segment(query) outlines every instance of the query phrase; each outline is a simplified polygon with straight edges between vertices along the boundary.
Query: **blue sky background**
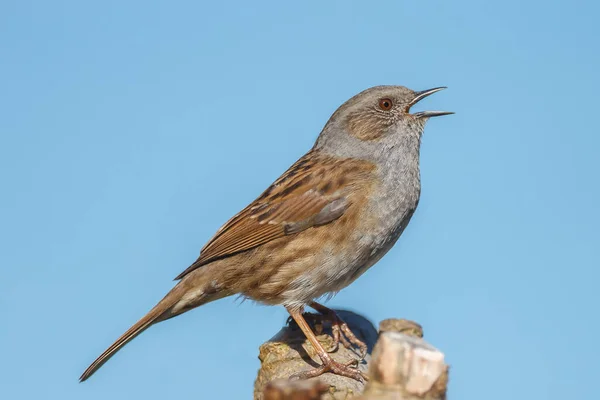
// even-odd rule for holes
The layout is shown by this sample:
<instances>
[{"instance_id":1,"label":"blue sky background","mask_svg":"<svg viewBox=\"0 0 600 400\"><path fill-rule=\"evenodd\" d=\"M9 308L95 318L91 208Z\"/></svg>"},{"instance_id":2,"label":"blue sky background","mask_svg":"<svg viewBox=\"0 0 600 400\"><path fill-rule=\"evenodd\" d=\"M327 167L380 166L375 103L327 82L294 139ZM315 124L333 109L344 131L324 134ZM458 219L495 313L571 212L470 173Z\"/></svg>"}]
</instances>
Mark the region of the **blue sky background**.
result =
<instances>
[{"instance_id":1,"label":"blue sky background","mask_svg":"<svg viewBox=\"0 0 600 400\"><path fill-rule=\"evenodd\" d=\"M287 2L9 1L0 2L0 310L0 397L8 399L121 399L210 398L249 399L258 365L257 347L280 328L287 317L284 309L225 299L153 327L134 341L83 385L76 380L89 363L172 287L172 278L187 267L219 226L250 201L310 147L330 114L347 98L374 84L401 84L417 90L444 85L450 88L424 101L417 109L455 110L456 115L430 121L422 145L422 195L419 209L397 246L382 261L328 304L358 311L376 322L389 317L405 317L423 323L427 340L444 351L451 368L450 399L546 399L587 398L598 376L600 221L598 98L600 94L599 7L595 1L380 1L376 2L324 1Z\"/></svg>"}]
</instances>

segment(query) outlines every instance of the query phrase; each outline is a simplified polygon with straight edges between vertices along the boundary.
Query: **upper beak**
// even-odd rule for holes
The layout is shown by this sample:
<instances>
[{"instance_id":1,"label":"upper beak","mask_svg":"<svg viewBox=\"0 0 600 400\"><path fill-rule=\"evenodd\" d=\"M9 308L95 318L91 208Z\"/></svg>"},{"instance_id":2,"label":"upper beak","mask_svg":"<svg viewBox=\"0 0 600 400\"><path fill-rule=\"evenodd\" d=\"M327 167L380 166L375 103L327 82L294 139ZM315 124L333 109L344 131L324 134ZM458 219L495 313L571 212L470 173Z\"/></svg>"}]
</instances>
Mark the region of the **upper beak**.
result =
<instances>
[{"instance_id":1,"label":"upper beak","mask_svg":"<svg viewBox=\"0 0 600 400\"><path fill-rule=\"evenodd\" d=\"M447 88L445 87L439 87L417 92L415 93L415 97L407 106L407 113L413 105L432 94ZM417 112L412 114L413 117L418 118L427 118L446 115L454 114L454 112L438 111L423 111Z\"/></svg>"}]
</instances>

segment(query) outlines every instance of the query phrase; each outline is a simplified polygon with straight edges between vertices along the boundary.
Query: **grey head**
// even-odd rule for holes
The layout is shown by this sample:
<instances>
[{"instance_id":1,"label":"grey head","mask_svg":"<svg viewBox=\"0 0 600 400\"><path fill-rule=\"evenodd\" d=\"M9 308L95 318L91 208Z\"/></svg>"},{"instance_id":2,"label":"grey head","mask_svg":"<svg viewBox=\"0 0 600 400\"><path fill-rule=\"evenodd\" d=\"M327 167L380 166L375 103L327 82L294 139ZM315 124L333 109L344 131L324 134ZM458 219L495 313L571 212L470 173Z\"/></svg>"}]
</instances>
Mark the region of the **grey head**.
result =
<instances>
[{"instance_id":1,"label":"grey head","mask_svg":"<svg viewBox=\"0 0 600 400\"><path fill-rule=\"evenodd\" d=\"M348 100L335 111L323 129L315 144L314 149L333 155L341 157L353 157L377 161L388 157L393 149L400 150L408 146L407 150L416 148L417 153L426 121L433 117L451 114L453 112L439 111L421 111L410 114L411 107L424 98L446 88L438 87L421 91L414 91L402 86L375 86L361 92Z\"/></svg>"}]
</instances>

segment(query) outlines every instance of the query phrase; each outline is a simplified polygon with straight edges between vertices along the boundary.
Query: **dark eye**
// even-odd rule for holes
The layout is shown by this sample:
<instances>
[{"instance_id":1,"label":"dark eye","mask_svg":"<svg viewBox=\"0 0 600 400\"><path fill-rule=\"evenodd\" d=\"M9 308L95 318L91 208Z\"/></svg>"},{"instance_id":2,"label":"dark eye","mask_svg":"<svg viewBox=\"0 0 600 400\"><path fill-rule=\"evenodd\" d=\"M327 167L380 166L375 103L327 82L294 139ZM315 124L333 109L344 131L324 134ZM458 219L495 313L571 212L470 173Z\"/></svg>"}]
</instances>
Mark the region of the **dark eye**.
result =
<instances>
[{"instance_id":1,"label":"dark eye","mask_svg":"<svg viewBox=\"0 0 600 400\"><path fill-rule=\"evenodd\" d=\"M384 98L379 100L379 106L382 110L387 111L388 111L392 108L393 104L392 100L388 98Z\"/></svg>"}]
</instances>

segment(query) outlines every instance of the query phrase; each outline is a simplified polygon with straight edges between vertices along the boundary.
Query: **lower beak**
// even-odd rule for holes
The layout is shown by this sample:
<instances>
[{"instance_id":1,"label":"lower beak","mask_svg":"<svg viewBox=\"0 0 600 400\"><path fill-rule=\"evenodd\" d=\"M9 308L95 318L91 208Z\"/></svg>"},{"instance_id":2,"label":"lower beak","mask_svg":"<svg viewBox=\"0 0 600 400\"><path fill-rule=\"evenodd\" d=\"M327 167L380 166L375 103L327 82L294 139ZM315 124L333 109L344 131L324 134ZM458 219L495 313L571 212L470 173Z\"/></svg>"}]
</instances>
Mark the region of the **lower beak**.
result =
<instances>
[{"instance_id":1,"label":"lower beak","mask_svg":"<svg viewBox=\"0 0 600 400\"><path fill-rule=\"evenodd\" d=\"M444 89L447 87L438 87L418 92L415 93L415 98L408 104L407 109L407 113L412 106L428 96ZM454 112L440 111L422 111L411 114L414 118L428 118L447 115L454 114Z\"/></svg>"}]
</instances>

